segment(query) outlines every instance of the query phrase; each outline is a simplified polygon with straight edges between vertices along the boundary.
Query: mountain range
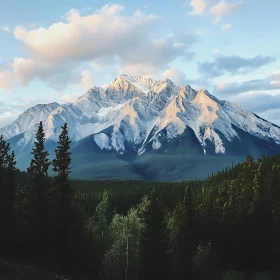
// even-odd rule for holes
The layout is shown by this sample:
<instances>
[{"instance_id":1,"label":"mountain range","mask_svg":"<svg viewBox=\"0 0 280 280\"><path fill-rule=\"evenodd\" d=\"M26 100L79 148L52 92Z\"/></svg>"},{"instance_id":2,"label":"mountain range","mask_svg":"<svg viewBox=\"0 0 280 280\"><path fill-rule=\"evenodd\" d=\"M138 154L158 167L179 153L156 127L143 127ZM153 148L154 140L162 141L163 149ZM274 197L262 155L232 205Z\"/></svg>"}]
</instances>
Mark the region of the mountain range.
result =
<instances>
[{"instance_id":1,"label":"mountain range","mask_svg":"<svg viewBox=\"0 0 280 280\"><path fill-rule=\"evenodd\" d=\"M0 133L10 143L16 154L19 168L25 169L29 164L35 136L39 122L42 120L46 136L46 147L50 153L50 158L54 156L54 149L63 124L67 121L72 145L72 178L91 179L122 178L133 179L168 180L196 179L205 177L213 172L242 160L249 154L255 157L280 153L280 127L261 118L257 115L234 103L218 99L206 90L196 91L188 85L181 87L177 86L169 79L161 81L139 76L120 75L105 90L101 87L93 87L85 94L72 103L64 104L53 103L47 104L39 104L27 110L22 114L11 124L0 129Z\"/></svg>"}]
</instances>

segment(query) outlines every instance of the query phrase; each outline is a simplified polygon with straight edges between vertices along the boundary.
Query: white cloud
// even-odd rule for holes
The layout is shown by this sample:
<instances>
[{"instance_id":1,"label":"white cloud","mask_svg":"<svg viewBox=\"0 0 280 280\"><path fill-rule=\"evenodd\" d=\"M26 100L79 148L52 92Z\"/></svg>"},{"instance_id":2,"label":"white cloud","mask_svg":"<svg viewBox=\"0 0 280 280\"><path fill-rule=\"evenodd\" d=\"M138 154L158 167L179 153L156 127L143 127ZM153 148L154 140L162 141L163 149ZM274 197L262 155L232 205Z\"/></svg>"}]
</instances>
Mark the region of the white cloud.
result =
<instances>
[{"instance_id":1,"label":"white cloud","mask_svg":"<svg viewBox=\"0 0 280 280\"><path fill-rule=\"evenodd\" d=\"M187 14L200 16L203 15L210 15L214 17L214 23L218 23L221 19L228 15L232 13L240 7L242 3L242 1L236 2L229 2L225 0L222 0L216 4L208 8L209 5L206 0L193 0L189 3L193 10ZM223 27L223 30L227 30L231 28L231 25L227 24L223 26L226 28L224 29Z\"/></svg>"},{"instance_id":2,"label":"white cloud","mask_svg":"<svg viewBox=\"0 0 280 280\"><path fill-rule=\"evenodd\" d=\"M263 78L260 78L252 80L248 80L241 82L238 83L234 82L221 82L221 81L216 84L214 88L215 92L225 95L236 95L254 91L254 92L259 91L261 91L261 93L268 92L268 94L276 90L277 91L276 95L278 94L278 90L280 90L280 73L275 72L268 76ZM259 99L257 103L261 102L260 101Z\"/></svg>"},{"instance_id":3,"label":"white cloud","mask_svg":"<svg viewBox=\"0 0 280 280\"><path fill-rule=\"evenodd\" d=\"M183 35L177 37L173 35L163 39L151 40L150 44L147 44L139 46L135 46L133 52L126 54L126 60L123 61L121 69L121 73L126 73L130 75L134 75L153 76L166 65L170 64L174 60L179 57L183 57L189 59L192 55L192 53L187 51L187 50L194 40L194 37L183 34Z\"/></svg>"},{"instance_id":4,"label":"white cloud","mask_svg":"<svg viewBox=\"0 0 280 280\"><path fill-rule=\"evenodd\" d=\"M259 55L254 57L249 58L245 58L235 55L228 55L218 54L212 62L207 61L198 63L198 71L206 77L215 77L222 76L228 74L234 75L238 74L242 74L254 71L259 68L275 61L274 57L267 56L263 56Z\"/></svg>"},{"instance_id":5,"label":"white cloud","mask_svg":"<svg viewBox=\"0 0 280 280\"><path fill-rule=\"evenodd\" d=\"M207 7L208 5L206 1L204 0L193 0L190 2L190 6L191 6L193 10L187 14L196 15L202 15Z\"/></svg>"},{"instance_id":6,"label":"white cloud","mask_svg":"<svg viewBox=\"0 0 280 280\"><path fill-rule=\"evenodd\" d=\"M46 83L50 86L56 89L62 89L66 83L70 82L73 84L77 83L79 79L79 74L74 71L75 65L74 63L69 63L65 62L60 64L58 63L53 63L46 61L38 60L31 58L27 59L21 58L14 58L13 62L12 62L10 74L13 78L14 84L18 83L22 86L27 86L31 80L40 79Z\"/></svg>"},{"instance_id":7,"label":"white cloud","mask_svg":"<svg viewBox=\"0 0 280 280\"><path fill-rule=\"evenodd\" d=\"M51 66L47 63L39 62L32 59L15 58L13 61L12 65L13 73L15 74L19 81L21 85L26 86L28 83L35 75L40 77L41 76L46 76L50 70Z\"/></svg>"},{"instance_id":8,"label":"white cloud","mask_svg":"<svg viewBox=\"0 0 280 280\"><path fill-rule=\"evenodd\" d=\"M175 67L171 67L167 69L162 73L162 79L169 79L175 83L176 85L181 86L185 84L186 84L186 77L184 73L177 68Z\"/></svg>"},{"instance_id":9,"label":"white cloud","mask_svg":"<svg viewBox=\"0 0 280 280\"><path fill-rule=\"evenodd\" d=\"M159 18L154 15L145 15L138 11L131 16L123 16L120 14L124 7L119 5L106 5L91 15L81 16L78 11L73 9L69 11L66 17L66 23L61 22L55 23L48 28L38 28L30 31L21 26L16 27L14 34L17 39L23 41L33 56L41 60L50 62L59 61L61 62L71 60L87 60L120 53L122 49L124 53L134 45L139 44L143 44L142 40L142 36L146 39L148 31L151 27Z\"/></svg>"},{"instance_id":10,"label":"white cloud","mask_svg":"<svg viewBox=\"0 0 280 280\"><path fill-rule=\"evenodd\" d=\"M28 29L22 26L17 26L14 31L15 38L23 42L30 54L30 58L15 58L10 67L1 72L0 87L8 87L3 75L13 77L13 82L25 86L32 80L39 79L54 88L60 90L69 83L75 84L79 83L81 68L90 67L90 64L97 68L101 69L108 65L119 68L122 73L144 75L155 75L176 59L190 57L189 49L196 40L194 36L183 34L172 35L165 38L152 39L152 35L156 29L159 17L152 14L144 14L138 11L130 15L121 15L124 7L120 5L106 5L100 9L88 15L83 16L76 10L72 9L65 15L65 22L57 22L46 28L41 27ZM93 82L87 72L83 73L82 88Z\"/></svg>"},{"instance_id":11,"label":"white cloud","mask_svg":"<svg viewBox=\"0 0 280 280\"><path fill-rule=\"evenodd\" d=\"M211 7L209 11L212 16L214 17L214 21L215 23L219 22L222 18L230 14L236 10L242 5L242 1L236 2L227 2L223 0Z\"/></svg>"},{"instance_id":12,"label":"white cloud","mask_svg":"<svg viewBox=\"0 0 280 280\"><path fill-rule=\"evenodd\" d=\"M1 30L8 33L10 32L10 27L6 25L2 26L1 25Z\"/></svg>"},{"instance_id":13,"label":"white cloud","mask_svg":"<svg viewBox=\"0 0 280 280\"><path fill-rule=\"evenodd\" d=\"M280 108L280 94L272 95L267 93L263 93L258 91L249 91L241 95L237 95L232 97L231 100L239 104L241 104L246 108L255 113L261 113L266 112L270 110L279 110ZM271 120L274 117L270 117ZM255 101L257 100L258 102Z\"/></svg>"},{"instance_id":14,"label":"white cloud","mask_svg":"<svg viewBox=\"0 0 280 280\"><path fill-rule=\"evenodd\" d=\"M222 30L227 31L225 30L230 30L232 28L232 24L225 24L222 26Z\"/></svg>"},{"instance_id":15,"label":"white cloud","mask_svg":"<svg viewBox=\"0 0 280 280\"><path fill-rule=\"evenodd\" d=\"M90 70L83 70L81 74L81 79L79 83L79 85L82 89L87 90L88 90L93 87L94 82L93 79L92 74Z\"/></svg>"}]
</instances>

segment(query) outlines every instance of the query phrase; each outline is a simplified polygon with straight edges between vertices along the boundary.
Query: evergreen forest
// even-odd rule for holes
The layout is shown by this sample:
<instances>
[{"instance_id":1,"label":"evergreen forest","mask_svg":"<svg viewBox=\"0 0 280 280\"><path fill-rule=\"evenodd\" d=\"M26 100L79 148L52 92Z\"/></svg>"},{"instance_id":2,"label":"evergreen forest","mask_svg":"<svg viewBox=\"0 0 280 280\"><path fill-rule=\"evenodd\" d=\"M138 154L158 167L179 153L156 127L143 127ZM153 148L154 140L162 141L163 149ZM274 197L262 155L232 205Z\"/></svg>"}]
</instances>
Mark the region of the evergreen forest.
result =
<instances>
[{"instance_id":1,"label":"evergreen forest","mask_svg":"<svg viewBox=\"0 0 280 280\"><path fill-rule=\"evenodd\" d=\"M16 168L16 157L9 144L0 135L0 260L19 262L49 270L72 279L145 280L151 279L168 280L257 280L280 279L280 155L255 159L248 155L245 161L209 176L206 180L186 181L180 183L119 180L87 181L71 179L71 154L67 123L62 126L55 153L55 157L52 161L45 147L45 135L41 121L37 132L29 168L25 171L21 171Z\"/></svg>"}]
</instances>

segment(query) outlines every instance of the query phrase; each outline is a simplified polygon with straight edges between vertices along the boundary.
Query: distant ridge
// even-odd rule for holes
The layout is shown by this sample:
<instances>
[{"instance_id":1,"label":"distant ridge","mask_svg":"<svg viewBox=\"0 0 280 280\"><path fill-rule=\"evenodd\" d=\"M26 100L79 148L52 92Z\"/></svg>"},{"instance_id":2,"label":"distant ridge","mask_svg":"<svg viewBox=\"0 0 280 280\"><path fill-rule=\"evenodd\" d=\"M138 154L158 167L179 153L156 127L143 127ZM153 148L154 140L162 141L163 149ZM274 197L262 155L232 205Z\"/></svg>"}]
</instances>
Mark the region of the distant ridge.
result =
<instances>
[{"instance_id":1,"label":"distant ridge","mask_svg":"<svg viewBox=\"0 0 280 280\"><path fill-rule=\"evenodd\" d=\"M130 76L122 74L112 82L105 91L102 87L94 87L74 102L61 105L57 103L39 104L27 110L22 114L11 124L0 129L0 133L8 140L10 139L19 159L19 166L24 169L29 163L28 153L31 149L38 123L42 120L49 147L53 147L60 132L60 127L64 122L68 123L70 136L73 143L73 156L77 162L85 162L78 168L73 161L73 176L78 177L91 173L94 178L95 174L94 169L98 160L100 164L97 169L100 170L98 178L110 178L111 174L107 167L108 163L114 161L116 173L122 178L130 177L145 178L144 170L150 166L156 158L160 157L165 159L172 157L175 171L185 166L181 161L181 157L192 159L199 157L198 164L202 161L207 162L211 157L215 157L215 165L221 167L226 159L242 160L249 152L256 156L273 154L280 151L280 127L263 119L239 105L226 101L217 99L206 90L196 91L188 85L180 87L167 79L162 81L138 76ZM171 176L169 170L166 175L167 179L175 176L178 180L189 178L188 175L181 175L183 171ZM211 167L196 176L204 176L208 172L213 171ZM93 154L89 159L86 150L83 145ZM104 166L100 163L105 159Z\"/></svg>"}]
</instances>

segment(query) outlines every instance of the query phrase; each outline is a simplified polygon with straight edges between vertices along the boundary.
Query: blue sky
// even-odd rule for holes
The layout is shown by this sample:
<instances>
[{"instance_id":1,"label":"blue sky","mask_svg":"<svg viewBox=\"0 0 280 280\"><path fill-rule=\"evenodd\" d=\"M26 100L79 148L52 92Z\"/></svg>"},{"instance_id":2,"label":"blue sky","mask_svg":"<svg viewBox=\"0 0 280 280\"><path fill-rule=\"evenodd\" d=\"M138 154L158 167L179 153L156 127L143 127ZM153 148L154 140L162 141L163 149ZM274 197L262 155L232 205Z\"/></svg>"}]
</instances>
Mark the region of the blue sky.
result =
<instances>
[{"instance_id":1,"label":"blue sky","mask_svg":"<svg viewBox=\"0 0 280 280\"><path fill-rule=\"evenodd\" d=\"M0 0L0 126L8 124L27 108L39 103L57 102L64 103L74 100L93 86L106 86L117 76L122 73L133 75L144 75L159 79L169 78L179 85L189 84L196 89L206 89L219 98L239 103L249 110L275 123L280 125L280 38L279 33L280 19L279 15L280 1L276 0L259 1L253 0L200 0L146 1L121 1L115 2L83 0L79 1L59 0L39 1Z\"/></svg>"}]
</instances>

